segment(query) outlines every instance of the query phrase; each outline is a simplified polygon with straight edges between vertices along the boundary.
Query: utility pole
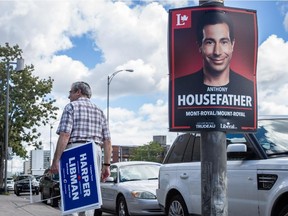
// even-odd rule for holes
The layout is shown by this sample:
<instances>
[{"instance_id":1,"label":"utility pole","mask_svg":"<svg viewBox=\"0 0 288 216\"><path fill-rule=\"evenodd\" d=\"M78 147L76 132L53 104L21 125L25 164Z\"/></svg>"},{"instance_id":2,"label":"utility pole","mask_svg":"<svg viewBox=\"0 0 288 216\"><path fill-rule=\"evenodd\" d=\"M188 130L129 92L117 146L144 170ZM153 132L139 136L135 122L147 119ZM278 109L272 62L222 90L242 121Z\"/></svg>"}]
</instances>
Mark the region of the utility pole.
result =
<instances>
[{"instance_id":1,"label":"utility pole","mask_svg":"<svg viewBox=\"0 0 288 216\"><path fill-rule=\"evenodd\" d=\"M227 175L227 153L226 149L227 143L226 133L253 132L257 131L257 108L256 67L258 36L256 11L248 9L240 9L224 6L224 0L199 0L199 7L173 9L169 10L169 42L168 46L169 52L169 98L169 130L175 132L183 132L188 131L201 133L201 216L228 216ZM237 40L238 47L235 51L236 55L251 56L247 65L248 70L233 73L232 68L237 68L235 62L240 65L245 64L241 58L235 61L230 61L234 52L235 39L234 35L238 35ZM237 102L243 95L248 98L251 103L248 110L246 105ZM190 48L184 53L187 57L184 61L182 57L186 46ZM235 101L228 101L228 95L233 95ZM254 46L244 47L251 40ZM246 71L251 71L250 78L246 77ZM184 68L189 68L186 72L182 72ZM234 23L237 23L237 28L234 28ZM217 79L213 78L216 72ZM247 55L243 51L247 49Z\"/></svg>"},{"instance_id":2,"label":"utility pole","mask_svg":"<svg viewBox=\"0 0 288 216\"><path fill-rule=\"evenodd\" d=\"M226 141L226 133L221 131L202 131L201 134L201 189L202 199L201 197L202 205L202 216L228 216L227 188L227 164ZM213 5L217 5L224 6L224 0L199 0L199 6Z\"/></svg>"},{"instance_id":3,"label":"utility pole","mask_svg":"<svg viewBox=\"0 0 288 216\"><path fill-rule=\"evenodd\" d=\"M201 132L201 180L202 202L202 216L228 216L227 209L227 167L226 138L226 133L219 131L213 131L209 132Z\"/></svg>"},{"instance_id":4,"label":"utility pole","mask_svg":"<svg viewBox=\"0 0 288 216\"><path fill-rule=\"evenodd\" d=\"M7 187L7 183L8 167L7 168L8 162L8 154L9 136L9 108L10 98L9 94L10 84L10 66L12 65L16 65L16 71L20 71L24 70L24 59L20 58L18 58L16 62L10 61L12 62L6 62L6 70L7 74L6 87L6 99L5 118L5 149L4 147L5 153L5 177L4 181L5 185L5 193L9 192L8 191Z\"/></svg>"}]
</instances>

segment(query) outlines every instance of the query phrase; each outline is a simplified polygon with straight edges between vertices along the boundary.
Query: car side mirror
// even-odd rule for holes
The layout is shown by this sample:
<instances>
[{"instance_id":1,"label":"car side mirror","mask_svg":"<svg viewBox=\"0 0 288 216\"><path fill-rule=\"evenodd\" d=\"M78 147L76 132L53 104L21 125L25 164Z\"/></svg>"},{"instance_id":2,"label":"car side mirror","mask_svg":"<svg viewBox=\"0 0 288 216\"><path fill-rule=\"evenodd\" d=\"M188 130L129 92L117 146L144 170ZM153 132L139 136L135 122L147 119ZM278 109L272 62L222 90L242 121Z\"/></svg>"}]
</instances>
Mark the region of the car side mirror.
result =
<instances>
[{"instance_id":1,"label":"car side mirror","mask_svg":"<svg viewBox=\"0 0 288 216\"><path fill-rule=\"evenodd\" d=\"M114 183L115 181L115 179L113 177L109 176L108 179L107 177L105 182L110 183Z\"/></svg>"},{"instance_id":2,"label":"car side mirror","mask_svg":"<svg viewBox=\"0 0 288 216\"><path fill-rule=\"evenodd\" d=\"M247 148L246 144L238 143L232 143L234 144L229 144L227 147L227 159L232 160L242 160L246 158L247 156Z\"/></svg>"},{"instance_id":3,"label":"car side mirror","mask_svg":"<svg viewBox=\"0 0 288 216\"><path fill-rule=\"evenodd\" d=\"M229 144L227 147L227 153L236 152L247 152L247 148L246 144L239 143L235 143L233 144Z\"/></svg>"}]
</instances>

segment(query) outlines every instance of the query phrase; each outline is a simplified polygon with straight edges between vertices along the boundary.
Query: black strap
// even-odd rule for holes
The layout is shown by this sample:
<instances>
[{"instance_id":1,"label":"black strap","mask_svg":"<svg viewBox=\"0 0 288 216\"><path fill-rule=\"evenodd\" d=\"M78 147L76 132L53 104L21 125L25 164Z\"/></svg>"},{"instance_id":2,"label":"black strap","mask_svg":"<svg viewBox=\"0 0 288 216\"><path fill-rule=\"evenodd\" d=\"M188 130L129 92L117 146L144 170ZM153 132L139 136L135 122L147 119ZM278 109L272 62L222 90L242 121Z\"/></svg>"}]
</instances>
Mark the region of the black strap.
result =
<instances>
[{"instance_id":1,"label":"black strap","mask_svg":"<svg viewBox=\"0 0 288 216\"><path fill-rule=\"evenodd\" d=\"M77 144L89 142L90 141L84 140L78 140L80 141L68 142L68 144Z\"/></svg>"}]
</instances>

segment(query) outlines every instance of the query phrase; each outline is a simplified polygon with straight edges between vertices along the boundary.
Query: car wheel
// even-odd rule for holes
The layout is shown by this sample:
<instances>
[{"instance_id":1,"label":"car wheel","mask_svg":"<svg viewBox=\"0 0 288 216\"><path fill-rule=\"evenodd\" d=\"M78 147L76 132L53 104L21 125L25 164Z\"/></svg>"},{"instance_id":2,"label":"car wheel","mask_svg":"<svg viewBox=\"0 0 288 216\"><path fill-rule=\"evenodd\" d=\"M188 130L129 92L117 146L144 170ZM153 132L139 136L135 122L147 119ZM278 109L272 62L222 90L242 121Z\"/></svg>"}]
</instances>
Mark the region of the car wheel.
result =
<instances>
[{"instance_id":1,"label":"car wheel","mask_svg":"<svg viewBox=\"0 0 288 216\"><path fill-rule=\"evenodd\" d=\"M18 196L20 196L20 193L17 189L16 194Z\"/></svg>"},{"instance_id":2,"label":"car wheel","mask_svg":"<svg viewBox=\"0 0 288 216\"><path fill-rule=\"evenodd\" d=\"M44 193L43 192L39 193L41 194L41 199L42 203L47 204L47 200L44 196Z\"/></svg>"},{"instance_id":3,"label":"car wheel","mask_svg":"<svg viewBox=\"0 0 288 216\"><path fill-rule=\"evenodd\" d=\"M50 200L52 208L53 207L58 207L58 198L52 198ZM55 195L53 191L52 190L50 198L51 197L55 197Z\"/></svg>"},{"instance_id":4,"label":"car wheel","mask_svg":"<svg viewBox=\"0 0 288 216\"><path fill-rule=\"evenodd\" d=\"M167 211L167 215L170 216L188 216L188 211L185 203L181 195L175 195L177 196L173 196L169 202L169 203Z\"/></svg>"},{"instance_id":5,"label":"car wheel","mask_svg":"<svg viewBox=\"0 0 288 216\"><path fill-rule=\"evenodd\" d=\"M287 205L285 206L284 206L282 210L280 212L279 216L288 216L288 205Z\"/></svg>"},{"instance_id":6,"label":"car wheel","mask_svg":"<svg viewBox=\"0 0 288 216\"><path fill-rule=\"evenodd\" d=\"M117 206L117 216L129 216L129 215L126 202L125 198L122 196L118 199Z\"/></svg>"},{"instance_id":7,"label":"car wheel","mask_svg":"<svg viewBox=\"0 0 288 216\"><path fill-rule=\"evenodd\" d=\"M100 209L95 209L94 212L94 216L102 216L102 210Z\"/></svg>"},{"instance_id":8,"label":"car wheel","mask_svg":"<svg viewBox=\"0 0 288 216\"><path fill-rule=\"evenodd\" d=\"M36 190L36 195L39 195L39 190Z\"/></svg>"}]
</instances>

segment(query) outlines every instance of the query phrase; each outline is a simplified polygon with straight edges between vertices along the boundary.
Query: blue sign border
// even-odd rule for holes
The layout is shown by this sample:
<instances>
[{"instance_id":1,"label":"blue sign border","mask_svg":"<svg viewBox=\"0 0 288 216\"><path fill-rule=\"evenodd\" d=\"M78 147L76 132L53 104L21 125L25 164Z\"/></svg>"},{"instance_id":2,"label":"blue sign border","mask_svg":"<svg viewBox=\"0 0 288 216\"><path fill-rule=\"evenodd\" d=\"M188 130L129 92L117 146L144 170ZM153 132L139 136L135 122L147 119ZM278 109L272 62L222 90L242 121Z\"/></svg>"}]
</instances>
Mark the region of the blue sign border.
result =
<instances>
[{"instance_id":1,"label":"blue sign border","mask_svg":"<svg viewBox=\"0 0 288 216\"><path fill-rule=\"evenodd\" d=\"M96 157L94 154L96 143L90 142L85 144L65 150L61 157L59 171L60 183L61 195L62 213L67 214L77 212L90 210L91 209L100 208L102 204L102 199L100 189L100 177L97 171L97 162Z\"/></svg>"}]
</instances>

